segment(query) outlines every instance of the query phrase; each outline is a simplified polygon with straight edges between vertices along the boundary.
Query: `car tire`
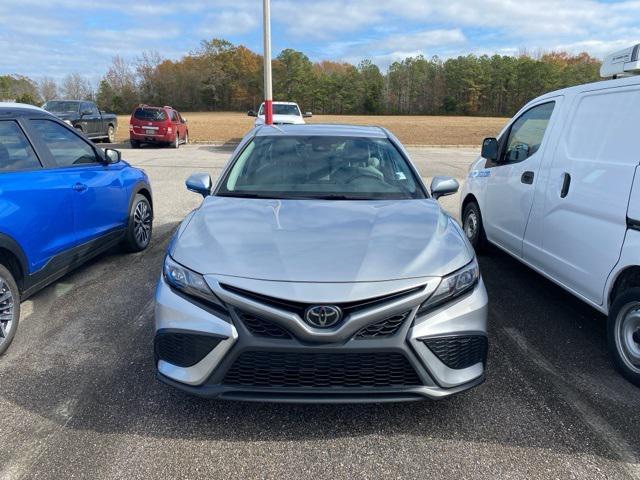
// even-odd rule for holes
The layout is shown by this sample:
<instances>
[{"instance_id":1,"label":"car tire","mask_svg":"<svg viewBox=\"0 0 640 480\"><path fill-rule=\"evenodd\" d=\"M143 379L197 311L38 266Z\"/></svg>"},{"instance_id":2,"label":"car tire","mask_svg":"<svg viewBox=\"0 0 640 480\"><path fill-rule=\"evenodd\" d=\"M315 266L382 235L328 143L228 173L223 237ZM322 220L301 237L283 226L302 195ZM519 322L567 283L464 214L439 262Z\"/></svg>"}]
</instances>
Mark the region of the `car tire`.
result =
<instances>
[{"instance_id":1,"label":"car tire","mask_svg":"<svg viewBox=\"0 0 640 480\"><path fill-rule=\"evenodd\" d=\"M470 202L464 207L462 218L462 225L464 233L476 252L477 253L485 253L487 250L488 244L479 207L476 202Z\"/></svg>"},{"instance_id":2,"label":"car tire","mask_svg":"<svg viewBox=\"0 0 640 480\"><path fill-rule=\"evenodd\" d=\"M616 368L625 378L635 385L640 387L640 287L632 287L624 290L616 296L609 313L607 324L608 346Z\"/></svg>"},{"instance_id":3,"label":"car tire","mask_svg":"<svg viewBox=\"0 0 640 480\"><path fill-rule=\"evenodd\" d=\"M140 142L136 140L130 140L130 142L131 148L136 149L140 148Z\"/></svg>"},{"instance_id":4,"label":"car tire","mask_svg":"<svg viewBox=\"0 0 640 480\"><path fill-rule=\"evenodd\" d=\"M113 126L109 124L107 132L107 137L106 141L109 143L115 143L115 130Z\"/></svg>"},{"instance_id":5,"label":"car tire","mask_svg":"<svg viewBox=\"0 0 640 480\"><path fill-rule=\"evenodd\" d=\"M144 195L136 194L130 210L129 218L126 235L124 241L124 247L127 252L139 252L146 249L151 241L153 217L153 213L152 208L148 200Z\"/></svg>"},{"instance_id":6,"label":"car tire","mask_svg":"<svg viewBox=\"0 0 640 480\"><path fill-rule=\"evenodd\" d=\"M183 140L183 144L186 145L189 143L189 139L188 132L185 132L185 136Z\"/></svg>"},{"instance_id":7,"label":"car tire","mask_svg":"<svg viewBox=\"0 0 640 480\"><path fill-rule=\"evenodd\" d=\"M174 149L178 149L180 145L180 138L178 133L176 133L176 136L174 142L173 141L172 146Z\"/></svg>"},{"instance_id":8,"label":"car tire","mask_svg":"<svg viewBox=\"0 0 640 480\"><path fill-rule=\"evenodd\" d=\"M15 336L18 326L20 315L20 297L19 290L11 272L5 266L0 264L0 300L0 331L0 355L5 353Z\"/></svg>"}]
</instances>

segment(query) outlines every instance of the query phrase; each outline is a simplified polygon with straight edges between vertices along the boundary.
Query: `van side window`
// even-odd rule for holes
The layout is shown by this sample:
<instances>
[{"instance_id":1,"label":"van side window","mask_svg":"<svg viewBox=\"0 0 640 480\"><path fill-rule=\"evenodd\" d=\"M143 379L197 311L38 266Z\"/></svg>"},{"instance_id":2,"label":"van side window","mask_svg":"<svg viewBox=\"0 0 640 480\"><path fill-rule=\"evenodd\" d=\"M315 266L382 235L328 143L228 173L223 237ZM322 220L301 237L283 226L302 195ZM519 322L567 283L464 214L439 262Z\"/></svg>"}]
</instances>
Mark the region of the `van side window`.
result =
<instances>
[{"instance_id":1,"label":"van side window","mask_svg":"<svg viewBox=\"0 0 640 480\"><path fill-rule=\"evenodd\" d=\"M536 153L540 147L556 102L549 102L532 108L523 113L511 126L503 153L503 163L516 163L525 160Z\"/></svg>"}]
</instances>

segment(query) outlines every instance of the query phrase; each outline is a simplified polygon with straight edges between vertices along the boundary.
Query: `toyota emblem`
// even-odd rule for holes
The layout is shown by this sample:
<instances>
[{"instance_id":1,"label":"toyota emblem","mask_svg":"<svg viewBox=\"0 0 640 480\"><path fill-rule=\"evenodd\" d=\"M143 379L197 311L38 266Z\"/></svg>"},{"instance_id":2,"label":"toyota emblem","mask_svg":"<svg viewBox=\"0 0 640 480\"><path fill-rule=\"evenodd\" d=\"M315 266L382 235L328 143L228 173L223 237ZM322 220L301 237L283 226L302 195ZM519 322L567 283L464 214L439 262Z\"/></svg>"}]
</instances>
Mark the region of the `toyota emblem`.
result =
<instances>
[{"instance_id":1,"label":"toyota emblem","mask_svg":"<svg viewBox=\"0 0 640 480\"><path fill-rule=\"evenodd\" d=\"M328 328L338 323L342 317L342 312L339 307L328 305L322 305L318 306L313 306L306 309L305 314L305 319L307 323L314 327L323 328Z\"/></svg>"}]
</instances>

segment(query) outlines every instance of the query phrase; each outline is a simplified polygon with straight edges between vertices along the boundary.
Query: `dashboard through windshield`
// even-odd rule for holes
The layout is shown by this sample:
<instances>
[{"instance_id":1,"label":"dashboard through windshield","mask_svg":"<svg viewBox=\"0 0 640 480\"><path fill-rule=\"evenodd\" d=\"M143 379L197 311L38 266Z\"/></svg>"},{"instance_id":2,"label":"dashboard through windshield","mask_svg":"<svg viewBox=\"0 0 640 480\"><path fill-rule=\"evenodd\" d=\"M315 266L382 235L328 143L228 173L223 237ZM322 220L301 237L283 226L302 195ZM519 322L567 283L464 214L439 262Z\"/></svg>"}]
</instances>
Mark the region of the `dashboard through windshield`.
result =
<instances>
[{"instance_id":1,"label":"dashboard through windshield","mask_svg":"<svg viewBox=\"0 0 640 480\"><path fill-rule=\"evenodd\" d=\"M420 199L426 196L411 167L392 142L385 138L372 138L333 136L262 136L253 138L237 157L219 187L216 195L252 198L363 200L408 199Z\"/></svg>"}]
</instances>

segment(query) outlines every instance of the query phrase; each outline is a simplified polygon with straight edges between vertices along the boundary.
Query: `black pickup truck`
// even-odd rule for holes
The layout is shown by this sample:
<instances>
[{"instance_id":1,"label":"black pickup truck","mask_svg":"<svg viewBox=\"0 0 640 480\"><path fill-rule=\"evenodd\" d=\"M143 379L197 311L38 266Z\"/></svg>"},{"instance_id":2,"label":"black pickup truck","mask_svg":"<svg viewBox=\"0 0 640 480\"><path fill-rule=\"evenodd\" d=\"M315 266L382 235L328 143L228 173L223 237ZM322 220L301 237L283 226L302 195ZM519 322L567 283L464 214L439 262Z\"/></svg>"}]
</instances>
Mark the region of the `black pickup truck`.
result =
<instances>
[{"instance_id":1,"label":"black pickup truck","mask_svg":"<svg viewBox=\"0 0 640 480\"><path fill-rule=\"evenodd\" d=\"M115 135L117 128L117 118L115 114L101 112L94 103L90 101L68 100L52 100L46 102L43 106L43 108L84 133L89 138L93 140L103 140L111 143L115 142Z\"/></svg>"}]
</instances>

